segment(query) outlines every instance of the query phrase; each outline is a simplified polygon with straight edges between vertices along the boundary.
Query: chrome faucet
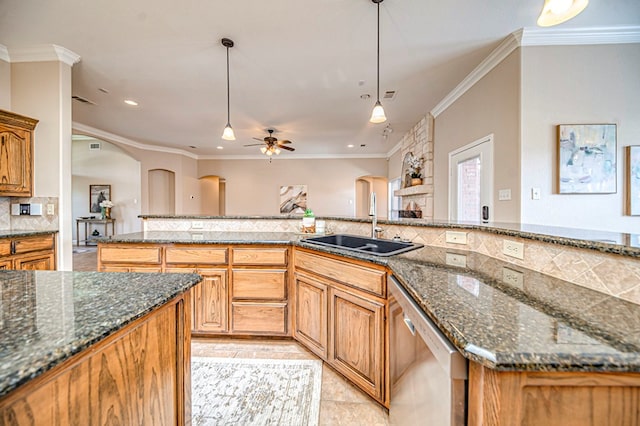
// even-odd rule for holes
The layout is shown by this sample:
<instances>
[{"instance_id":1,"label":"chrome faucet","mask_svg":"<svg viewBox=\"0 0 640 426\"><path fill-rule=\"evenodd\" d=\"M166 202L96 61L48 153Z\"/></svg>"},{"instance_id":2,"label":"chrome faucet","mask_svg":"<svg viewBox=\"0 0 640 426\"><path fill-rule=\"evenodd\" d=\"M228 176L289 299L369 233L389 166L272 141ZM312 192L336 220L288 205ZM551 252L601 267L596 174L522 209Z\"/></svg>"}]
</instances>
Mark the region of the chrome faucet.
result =
<instances>
[{"instance_id":1,"label":"chrome faucet","mask_svg":"<svg viewBox=\"0 0 640 426\"><path fill-rule=\"evenodd\" d=\"M377 234L382 232L381 228L377 227L377 212L376 193L371 191L370 198L370 207L369 216L372 217L372 223L371 238L375 239L377 238Z\"/></svg>"}]
</instances>

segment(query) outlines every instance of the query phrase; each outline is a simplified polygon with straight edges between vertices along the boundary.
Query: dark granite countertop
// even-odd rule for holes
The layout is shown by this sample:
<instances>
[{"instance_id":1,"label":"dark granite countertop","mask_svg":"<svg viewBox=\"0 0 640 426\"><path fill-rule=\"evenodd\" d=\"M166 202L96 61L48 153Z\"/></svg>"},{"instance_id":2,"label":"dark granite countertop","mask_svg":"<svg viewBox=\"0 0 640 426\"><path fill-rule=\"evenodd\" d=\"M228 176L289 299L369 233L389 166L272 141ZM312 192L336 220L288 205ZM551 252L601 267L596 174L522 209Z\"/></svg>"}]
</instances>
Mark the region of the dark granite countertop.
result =
<instances>
[{"instance_id":1,"label":"dark granite countertop","mask_svg":"<svg viewBox=\"0 0 640 426\"><path fill-rule=\"evenodd\" d=\"M0 230L0 239L4 238L21 237L29 236L44 235L50 234L59 232L56 230L43 230L39 231L29 230Z\"/></svg>"},{"instance_id":2,"label":"dark granite countertop","mask_svg":"<svg viewBox=\"0 0 640 426\"><path fill-rule=\"evenodd\" d=\"M201 277L195 274L163 274L33 271L0 271L0 397L117 331L127 324L161 306L199 282Z\"/></svg>"},{"instance_id":3,"label":"dark granite countertop","mask_svg":"<svg viewBox=\"0 0 640 426\"><path fill-rule=\"evenodd\" d=\"M288 244L387 266L424 311L467 358L497 370L530 371L605 371L640 372L640 306L614 297L477 253L436 247L426 247L407 253L390 257L381 257L311 244L304 241L305 235L293 233L219 232L152 232L120 235L102 242L161 242L170 243L201 242L205 244ZM452 266L451 255L457 256L456 265L464 257L465 267ZM192 241L191 234L203 234L202 240Z\"/></svg>"},{"instance_id":4,"label":"dark granite countertop","mask_svg":"<svg viewBox=\"0 0 640 426\"><path fill-rule=\"evenodd\" d=\"M508 223L490 222L492 223L440 221L421 219L379 219L378 224L459 229L479 230L500 235L516 237L569 246L634 257L640 257L640 227L631 233L623 233L615 232L530 224ZM269 220L282 220L291 219L299 220L301 216L282 215L276 216L221 216L187 215L182 216L168 215L140 215L141 219L173 219L177 220L188 219L244 220L258 219ZM317 219L328 220L336 220L361 223L370 223L372 219L368 218L317 216Z\"/></svg>"}]
</instances>

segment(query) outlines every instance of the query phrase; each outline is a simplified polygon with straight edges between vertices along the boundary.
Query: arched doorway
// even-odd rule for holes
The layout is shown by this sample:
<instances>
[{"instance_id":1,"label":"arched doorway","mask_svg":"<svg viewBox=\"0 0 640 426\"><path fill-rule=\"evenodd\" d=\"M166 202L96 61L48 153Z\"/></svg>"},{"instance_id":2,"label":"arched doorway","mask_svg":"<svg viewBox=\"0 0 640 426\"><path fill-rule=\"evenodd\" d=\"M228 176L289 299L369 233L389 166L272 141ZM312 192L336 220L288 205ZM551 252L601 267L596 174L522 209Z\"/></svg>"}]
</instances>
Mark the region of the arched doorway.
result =
<instances>
[{"instance_id":1,"label":"arched doorway","mask_svg":"<svg viewBox=\"0 0 640 426\"><path fill-rule=\"evenodd\" d=\"M152 169L148 171L149 214L154 215L175 215L175 172L163 169Z\"/></svg>"},{"instance_id":2,"label":"arched doorway","mask_svg":"<svg viewBox=\"0 0 640 426\"><path fill-rule=\"evenodd\" d=\"M204 176L200 178L201 200L201 205L200 209L202 214L214 216L225 216L226 180L218 176L209 175L211 176Z\"/></svg>"},{"instance_id":3,"label":"arched doorway","mask_svg":"<svg viewBox=\"0 0 640 426\"><path fill-rule=\"evenodd\" d=\"M377 207L376 212L378 218L388 218L388 180L386 177L368 176L363 176L356 179L356 207L355 209L356 217L366 217L369 215L370 201L370 194L375 191L376 194Z\"/></svg>"}]
</instances>

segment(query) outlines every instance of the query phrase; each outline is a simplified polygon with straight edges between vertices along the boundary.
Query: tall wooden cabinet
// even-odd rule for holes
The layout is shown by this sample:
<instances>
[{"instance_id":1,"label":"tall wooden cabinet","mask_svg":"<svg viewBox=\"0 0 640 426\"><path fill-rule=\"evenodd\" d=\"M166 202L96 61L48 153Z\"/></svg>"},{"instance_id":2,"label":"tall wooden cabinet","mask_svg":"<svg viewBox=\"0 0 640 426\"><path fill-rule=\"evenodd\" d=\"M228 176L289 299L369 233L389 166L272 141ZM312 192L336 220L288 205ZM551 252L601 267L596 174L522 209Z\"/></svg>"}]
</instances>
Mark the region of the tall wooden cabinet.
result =
<instances>
[{"instance_id":1,"label":"tall wooden cabinet","mask_svg":"<svg viewBox=\"0 0 640 426\"><path fill-rule=\"evenodd\" d=\"M388 407L389 399L386 382L388 375L388 362L386 338L386 273L384 268L297 249L295 255L295 298L296 304L294 326L295 338L379 402Z\"/></svg>"},{"instance_id":2,"label":"tall wooden cabinet","mask_svg":"<svg viewBox=\"0 0 640 426\"><path fill-rule=\"evenodd\" d=\"M38 120L6 111L0 110L0 196L17 196L28 197L32 196L33 177L33 132Z\"/></svg>"}]
</instances>

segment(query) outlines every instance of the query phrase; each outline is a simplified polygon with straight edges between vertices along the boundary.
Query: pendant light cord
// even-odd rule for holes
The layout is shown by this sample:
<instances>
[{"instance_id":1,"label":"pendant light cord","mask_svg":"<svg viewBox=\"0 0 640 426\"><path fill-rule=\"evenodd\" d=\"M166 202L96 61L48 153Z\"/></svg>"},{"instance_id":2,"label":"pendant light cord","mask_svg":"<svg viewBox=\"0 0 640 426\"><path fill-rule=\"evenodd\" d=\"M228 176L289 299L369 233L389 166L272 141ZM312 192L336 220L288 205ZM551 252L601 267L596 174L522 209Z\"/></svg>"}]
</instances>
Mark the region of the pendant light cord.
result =
<instances>
[{"instance_id":1,"label":"pendant light cord","mask_svg":"<svg viewBox=\"0 0 640 426\"><path fill-rule=\"evenodd\" d=\"M377 102L381 101L380 100L379 98L380 74L380 2L378 2L377 5Z\"/></svg>"},{"instance_id":2,"label":"pendant light cord","mask_svg":"<svg viewBox=\"0 0 640 426\"><path fill-rule=\"evenodd\" d=\"M226 47L227 61L227 108L228 116L227 125L231 124L230 123L230 98L229 67L229 47Z\"/></svg>"}]
</instances>

